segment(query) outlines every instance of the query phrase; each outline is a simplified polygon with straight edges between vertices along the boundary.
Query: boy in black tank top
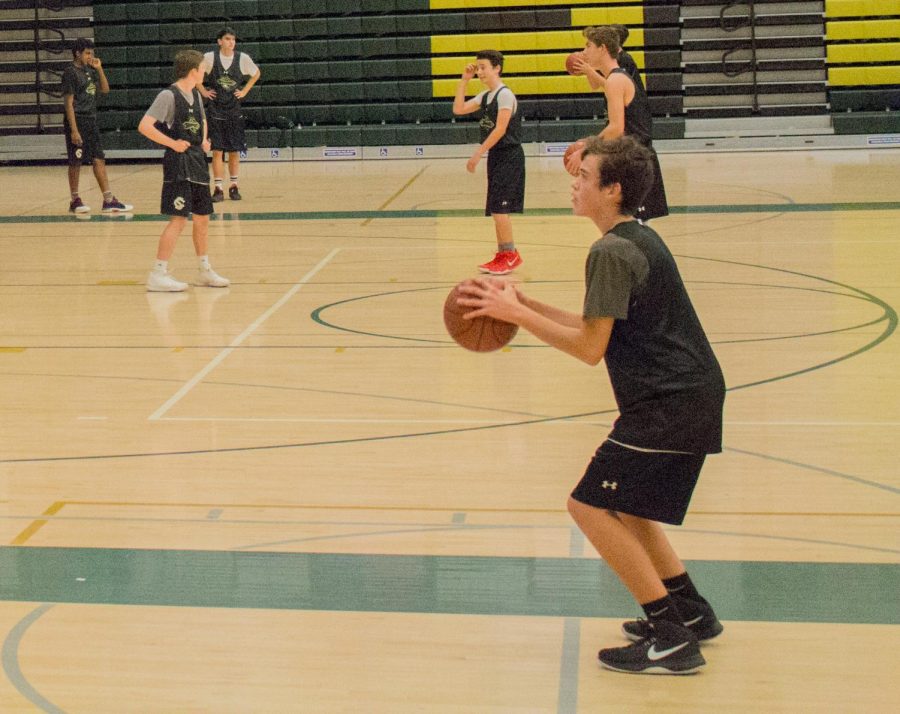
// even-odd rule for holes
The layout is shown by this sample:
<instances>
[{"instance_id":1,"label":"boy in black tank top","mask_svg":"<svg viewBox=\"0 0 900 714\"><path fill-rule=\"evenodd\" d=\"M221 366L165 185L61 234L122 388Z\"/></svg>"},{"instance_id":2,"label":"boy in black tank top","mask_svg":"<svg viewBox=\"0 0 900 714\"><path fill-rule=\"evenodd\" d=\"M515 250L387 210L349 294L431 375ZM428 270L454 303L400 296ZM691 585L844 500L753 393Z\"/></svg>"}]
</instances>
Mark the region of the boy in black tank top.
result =
<instances>
[{"instance_id":1,"label":"boy in black tank top","mask_svg":"<svg viewBox=\"0 0 900 714\"><path fill-rule=\"evenodd\" d=\"M259 79L262 72L248 55L235 50L237 39L234 29L226 27L220 30L217 36L217 49L204 55L202 67L203 74L207 75L211 89L206 89L202 82L198 84L198 89L205 99L209 100L209 134L213 155L212 165L215 185L212 199L215 203L224 200L224 155L228 154L229 180L229 199L241 200L238 184L239 176L240 152L246 151L245 126L241 105L244 98Z\"/></svg>"},{"instance_id":2,"label":"boy in black tank top","mask_svg":"<svg viewBox=\"0 0 900 714\"><path fill-rule=\"evenodd\" d=\"M467 163L467 170L472 174L484 154L488 153L487 171L488 183L485 215L493 216L498 250L493 259L477 267L481 272L505 276L524 262L514 244L510 214L524 212L525 158L521 144L522 136L521 119L515 96L500 78L503 62L502 53L492 50L484 50L477 53L476 62L466 65L456 91L453 107L454 115L463 115L480 112L481 143ZM467 83L476 75L488 88L466 102L465 95Z\"/></svg>"},{"instance_id":3,"label":"boy in black tank top","mask_svg":"<svg viewBox=\"0 0 900 714\"><path fill-rule=\"evenodd\" d=\"M604 89L607 101L608 124L599 134L600 138L606 140L626 135L632 136L650 150L655 170L654 183L634 217L644 221L668 215L669 211L659 161L652 144L652 115L647 95L626 70L619 66L617 59L621 51L618 32L611 26L587 27L583 33L586 38L584 64L597 69L604 79ZM566 163L566 169L574 175L578 173L579 152L574 152Z\"/></svg>"},{"instance_id":4,"label":"boy in black tank top","mask_svg":"<svg viewBox=\"0 0 900 714\"><path fill-rule=\"evenodd\" d=\"M167 272L168 262L174 251L177 240L191 215L194 247L199 261L199 269L194 285L211 287L226 287L231 283L211 269L207 253L209 216L213 211L209 187L209 173L206 156L210 149L206 118L197 84L202 77L201 63L204 57L193 49L177 52L175 59L176 82L159 94L139 124L138 132L166 148L163 160L163 179L161 213L171 217L159 240L156 261L147 281L147 290L153 292L179 292L187 289L187 284L177 280Z\"/></svg>"}]
</instances>

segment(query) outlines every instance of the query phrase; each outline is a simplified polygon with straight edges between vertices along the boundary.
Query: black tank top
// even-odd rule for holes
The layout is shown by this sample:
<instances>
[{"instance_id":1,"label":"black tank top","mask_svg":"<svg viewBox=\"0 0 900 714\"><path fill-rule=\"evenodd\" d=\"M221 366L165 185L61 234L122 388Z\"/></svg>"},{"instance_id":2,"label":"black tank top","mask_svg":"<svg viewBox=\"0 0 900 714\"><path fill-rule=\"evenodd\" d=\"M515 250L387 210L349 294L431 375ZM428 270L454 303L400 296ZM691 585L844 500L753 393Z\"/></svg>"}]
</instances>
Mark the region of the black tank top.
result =
<instances>
[{"instance_id":1,"label":"black tank top","mask_svg":"<svg viewBox=\"0 0 900 714\"><path fill-rule=\"evenodd\" d=\"M482 115L479 125L482 143L496 126L499 109L497 99L501 91L505 89L511 92L504 84L497 92L492 101L488 103L489 92L485 93L481 100L481 111ZM520 113L516 110L511 117L505 134L491 150L519 146L522 140L522 125Z\"/></svg>"},{"instance_id":2,"label":"black tank top","mask_svg":"<svg viewBox=\"0 0 900 714\"><path fill-rule=\"evenodd\" d=\"M645 92L640 91L636 85L633 100L624 108L625 134L635 137L644 144L649 146L652 142L652 116L648 97ZM625 69L618 67L611 71L610 75L614 73L621 73L634 84L636 83Z\"/></svg>"},{"instance_id":3,"label":"black tank top","mask_svg":"<svg viewBox=\"0 0 900 714\"><path fill-rule=\"evenodd\" d=\"M185 181L206 184L210 181L206 155L202 147L205 120L202 109L202 99L197 88L192 89L193 105L189 104L177 85L173 84L168 89L173 93L175 105L173 126L169 127L163 123L156 126L172 139L188 141L191 145L186 152L179 153L167 147L163 158L164 182Z\"/></svg>"},{"instance_id":4,"label":"black tank top","mask_svg":"<svg viewBox=\"0 0 900 714\"><path fill-rule=\"evenodd\" d=\"M223 68L219 51L215 50L213 54L213 65L210 75L210 81L217 96L211 101L210 106L213 116L220 116L240 112L240 102L233 94L238 90L244 85L244 76L241 72L240 67L241 54L238 50L234 52L233 61L227 70Z\"/></svg>"}]
</instances>

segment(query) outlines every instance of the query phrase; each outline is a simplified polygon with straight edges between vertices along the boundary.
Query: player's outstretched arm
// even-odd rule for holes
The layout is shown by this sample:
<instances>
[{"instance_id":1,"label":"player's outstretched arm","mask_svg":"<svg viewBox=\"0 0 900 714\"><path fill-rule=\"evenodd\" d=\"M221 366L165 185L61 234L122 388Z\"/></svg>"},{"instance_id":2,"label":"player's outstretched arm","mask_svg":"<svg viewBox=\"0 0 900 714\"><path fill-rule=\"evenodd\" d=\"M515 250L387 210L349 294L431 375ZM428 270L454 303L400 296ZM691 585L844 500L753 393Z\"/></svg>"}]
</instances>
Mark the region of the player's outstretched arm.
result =
<instances>
[{"instance_id":1,"label":"player's outstretched arm","mask_svg":"<svg viewBox=\"0 0 900 714\"><path fill-rule=\"evenodd\" d=\"M565 321L560 322L534 309L520 299L520 294L512 285L478 279L463 283L459 289L466 295L458 301L460 305L474 309L464 316L469 319L485 315L516 324L530 332L540 340L590 365L596 365L603 359L615 321L611 317L586 320L579 316L576 324L572 314L540 304L547 312L554 313Z\"/></svg>"}]
</instances>

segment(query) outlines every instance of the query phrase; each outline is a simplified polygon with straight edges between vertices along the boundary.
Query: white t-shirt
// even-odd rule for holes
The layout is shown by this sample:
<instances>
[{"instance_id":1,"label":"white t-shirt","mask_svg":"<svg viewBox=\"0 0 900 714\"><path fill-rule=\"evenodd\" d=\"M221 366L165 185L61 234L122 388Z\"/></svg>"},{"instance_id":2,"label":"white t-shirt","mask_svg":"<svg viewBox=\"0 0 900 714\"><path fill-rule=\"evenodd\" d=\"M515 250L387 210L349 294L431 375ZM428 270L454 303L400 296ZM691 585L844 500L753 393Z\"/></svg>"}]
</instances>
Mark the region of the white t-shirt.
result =
<instances>
[{"instance_id":1,"label":"white t-shirt","mask_svg":"<svg viewBox=\"0 0 900 714\"><path fill-rule=\"evenodd\" d=\"M247 53L241 52L240 70L243 75L254 76L259 69ZM202 66L204 74L208 74L212 71L214 62L214 52L211 51L204 54ZM234 61L234 54L227 57L220 53L220 59L223 69L227 71Z\"/></svg>"},{"instance_id":2,"label":"white t-shirt","mask_svg":"<svg viewBox=\"0 0 900 714\"><path fill-rule=\"evenodd\" d=\"M509 109L513 115L517 110L517 100L513 92L507 91L500 94L497 100L498 106L498 111L504 109ZM481 102L484 95L488 95L488 104L494 101L495 97L499 91L507 86L502 84L494 90L484 90L480 92L471 100Z\"/></svg>"}]
</instances>

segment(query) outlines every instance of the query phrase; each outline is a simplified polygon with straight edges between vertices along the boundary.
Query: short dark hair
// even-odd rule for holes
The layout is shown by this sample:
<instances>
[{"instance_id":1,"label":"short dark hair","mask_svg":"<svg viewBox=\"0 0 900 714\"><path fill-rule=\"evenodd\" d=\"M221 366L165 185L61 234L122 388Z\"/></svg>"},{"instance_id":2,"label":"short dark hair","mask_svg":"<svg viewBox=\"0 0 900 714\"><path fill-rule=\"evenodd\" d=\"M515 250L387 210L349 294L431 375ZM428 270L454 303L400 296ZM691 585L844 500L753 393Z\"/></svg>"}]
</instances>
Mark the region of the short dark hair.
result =
<instances>
[{"instance_id":1,"label":"short dark hair","mask_svg":"<svg viewBox=\"0 0 900 714\"><path fill-rule=\"evenodd\" d=\"M584 139L585 146L582 151L582 159L590 155L599 156L599 184L602 188L617 183L621 186L621 197L620 212L625 215L633 215L641 207L655 180L655 168L651 151L633 137L625 135L611 140L602 140L597 135Z\"/></svg>"},{"instance_id":2,"label":"short dark hair","mask_svg":"<svg viewBox=\"0 0 900 714\"><path fill-rule=\"evenodd\" d=\"M94 49L94 43L92 39L84 37L76 39L72 47L72 53L73 57L87 49Z\"/></svg>"},{"instance_id":3,"label":"short dark hair","mask_svg":"<svg viewBox=\"0 0 900 714\"><path fill-rule=\"evenodd\" d=\"M628 38L630 33L628 27L622 24L612 24L611 26L617 33L619 37L620 45L624 46L624 45Z\"/></svg>"},{"instance_id":4,"label":"short dark hair","mask_svg":"<svg viewBox=\"0 0 900 714\"><path fill-rule=\"evenodd\" d=\"M222 38L227 35L231 35L237 38L237 34L233 28L226 26L219 31L217 35L217 40Z\"/></svg>"},{"instance_id":5,"label":"short dark hair","mask_svg":"<svg viewBox=\"0 0 900 714\"><path fill-rule=\"evenodd\" d=\"M612 57L617 57L621 49L621 41L619 37L619 33L611 26L592 26L584 29L582 33L585 38L593 43L598 47L604 46Z\"/></svg>"},{"instance_id":6,"label":"short dark hair","mask_svg":"<svg viewBox=\"0 0 900 714\"><path fill-rule=\"evenodd\" d=\"M504 59L501 52L494 50L481 50L476 55L476 60L482 59L490 61L491 64L494 68L499 66L502 70Z\"/></svg>"},{"instance_id":7,"label":"short dark hair","mask_svg":"<svg viewBox=\"0 0 900 714\"><path fill-rule=\"evenodd\" d=\"M203 61L203 54L198 51L190 49L185 49L177 52L174 59L174 71L176 80L184 78L193 70L199 67Z\"/></svg>"}]
</instances>

